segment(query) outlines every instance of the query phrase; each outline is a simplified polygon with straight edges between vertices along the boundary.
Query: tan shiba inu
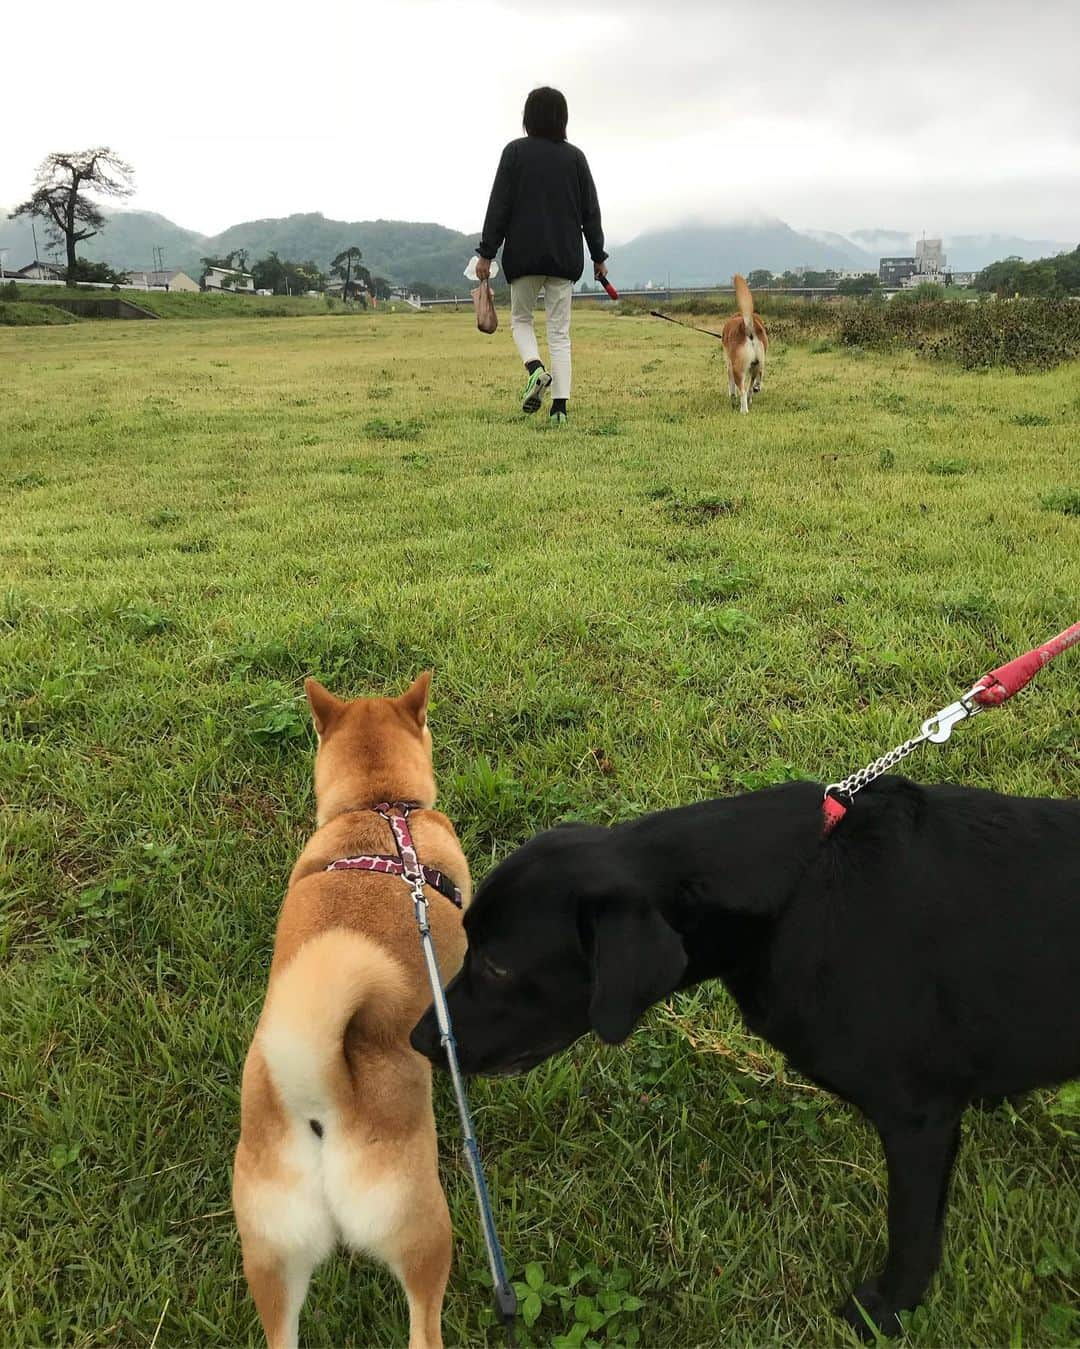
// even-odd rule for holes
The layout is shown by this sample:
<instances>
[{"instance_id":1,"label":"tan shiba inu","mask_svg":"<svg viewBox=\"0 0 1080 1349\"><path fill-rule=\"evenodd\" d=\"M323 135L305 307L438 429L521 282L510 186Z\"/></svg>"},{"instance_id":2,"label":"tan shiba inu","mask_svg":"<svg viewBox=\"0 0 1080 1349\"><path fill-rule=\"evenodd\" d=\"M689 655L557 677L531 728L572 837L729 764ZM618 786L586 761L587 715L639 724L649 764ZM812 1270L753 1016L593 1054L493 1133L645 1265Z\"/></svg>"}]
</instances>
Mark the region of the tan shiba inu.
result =
<instances>
[{"instance_id":1,"label":"tan shiba inu","mask_svg":"<svg viewBox=\"0 0 1080 1349\"><path fill-rule=\"evenodd\" d=\"M246 1277L271 1349L297 1345L299 1315L313 1269L340 1243L385 1262L405 1287L410 1313L410 1349L441 1347L441 1308L451 1260L451 1226L438 1173L429 1063L409 1045L409 1032L432 999L408 885L398 875L350 868L363 862L391 862L398 850L388 819L371 809L380 803L409 803L408 821L418 855L436 880L426 886L432 935L445 979L457 972L466 950L458 899L467 904L472 893L467 865L450 820L432 808L436 794L426 713L430 675L424 673L401 697L340 701L312 679L305 686L319 740L315 766L317 828L293 869L277 929L267 995L243 1072L240 1139L235 1161L233 1199Z\"/></svg>"}]
</instances>

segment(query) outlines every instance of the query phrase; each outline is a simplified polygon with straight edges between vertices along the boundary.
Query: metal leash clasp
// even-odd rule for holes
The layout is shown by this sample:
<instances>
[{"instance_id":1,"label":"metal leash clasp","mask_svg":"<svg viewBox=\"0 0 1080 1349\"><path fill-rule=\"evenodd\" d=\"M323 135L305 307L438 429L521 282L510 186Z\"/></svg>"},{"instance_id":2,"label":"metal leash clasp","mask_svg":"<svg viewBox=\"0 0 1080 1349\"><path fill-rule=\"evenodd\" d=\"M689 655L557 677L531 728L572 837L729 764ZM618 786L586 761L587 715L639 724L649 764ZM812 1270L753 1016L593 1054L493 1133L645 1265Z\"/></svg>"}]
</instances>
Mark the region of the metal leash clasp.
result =
<instances>
[{"instance_id":1,"label":"metal leash clasp","mask_svg":"<svg viewBox=\"0 0 1080 1349\"><path fill-rule=\"evenodd\" d=\"M929 742L940 744L948 740L956 724L975 715L984 710L983 706L973 698L978 688L977 684L965 695L934 714L923 723L922 734Z\"/></svg>"}]
</instances>

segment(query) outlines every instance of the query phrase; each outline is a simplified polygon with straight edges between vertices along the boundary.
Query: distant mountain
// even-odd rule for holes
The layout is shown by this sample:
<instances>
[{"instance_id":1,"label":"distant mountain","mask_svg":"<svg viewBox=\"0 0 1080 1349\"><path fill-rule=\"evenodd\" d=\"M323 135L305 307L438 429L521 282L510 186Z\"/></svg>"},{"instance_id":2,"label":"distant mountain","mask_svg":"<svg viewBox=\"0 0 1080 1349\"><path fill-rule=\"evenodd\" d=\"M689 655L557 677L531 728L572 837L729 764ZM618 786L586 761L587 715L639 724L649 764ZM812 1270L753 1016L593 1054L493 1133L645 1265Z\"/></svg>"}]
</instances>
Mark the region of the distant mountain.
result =
<instances>
[{"instance_id":1,"label":"distant mountain","mask_svg":"<svg viewBox=\"0 0 1080 1349\"><path fill-rule=\"evenodd\" d=\"M239 247L247 248L252 261L274 250L284 258L300 261L312 258L326 270L336 254L353 245L362 249L364 265L372 272L398 282L419 281L434 285L464 285L463 271L473 253L477 235L466 235L436 224L380 220L349 223L328 219L319 213L293 215L283 219L266 219L236 225L205 241L205 251L219 256Z\"/></svg>"},{"instance_id":2,"label":"distant mountain","mask_svg":"<svg viewBox=\"0 0 1080 1349\"><path fill-rule=\"evenodd\" d=\"M775 272L804 267L819 270L832 268L842 270L860 266L867 259L847 240L845 248L794 230L780 220L773 220L711 226L684 226L645 233L612 251L611 269L619 284L627 288L650 281L675 285L700 286L728 282L734 271L746 273L755 268L767 268Z\"/></svg>"},{"instance_id":3,"label":"distant mountain","mask_svg":"<svg viewBox=\"0 0 1080 1349\"><path fill-rule=\"evenodd\" d=\"M850 260L846 264L846 269L866 268L876 270L878 262L878 254L867 251L848 237L837 232L812 229L803 229L801 233L841 253Z\"/></svg>"},{"instance_id":4,"label":"distant mountain","mask_svg":"<svg viewBox=\"0 0 1080 1349\"><path fill-rule=\"evenodd\" d=\"M422 282L441 287L464 286L463 270L473 253L477 235L467 235L436 224L390 221L347 222L331 220L319 213L296 214L285 218L256 220L235 225L212 237L179 227L159 214L141 211L106 211L107 224L99 234L79 245L79 254L92 261L107 261L117 269L154 266L154 247L163 248L166 268L178 268L198 278L202 256L220 256L239 248L246 248L251 262L275 250L285 259L300 261L314 259L325 271L335 255L354 244L362 250L364 263L373 272L398 282ZM6 209L0 218L0 248L9 248L6 266L14 270L34 258L31 230L26 220L8 221ZM46 245L44 226L38 222L39 256L51 257L58 251Z\"/></svg>"}]
</instances>

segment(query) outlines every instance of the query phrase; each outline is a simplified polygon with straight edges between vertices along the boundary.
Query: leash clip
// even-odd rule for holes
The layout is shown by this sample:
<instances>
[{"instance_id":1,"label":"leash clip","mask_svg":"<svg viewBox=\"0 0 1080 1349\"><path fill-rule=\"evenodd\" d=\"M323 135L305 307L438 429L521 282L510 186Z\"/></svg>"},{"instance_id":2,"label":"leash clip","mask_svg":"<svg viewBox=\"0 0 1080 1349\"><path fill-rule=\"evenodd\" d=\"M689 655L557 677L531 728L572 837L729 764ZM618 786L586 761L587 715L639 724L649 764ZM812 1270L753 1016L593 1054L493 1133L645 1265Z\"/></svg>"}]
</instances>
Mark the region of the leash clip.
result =
<instances>
[{"instance_id":1,"label":"leash clip","mask_svg":"<svg viewBox=\"0 0 1080 1349\"><path fill-rule=\"evenodd\" d=\"M956 724L983 711L984 707L973 698L979 687L975 686L961 698L942 709L924 722L922 728L923 737L933 743L940 744L948 740Z\"/></svg>"}]
</instances>

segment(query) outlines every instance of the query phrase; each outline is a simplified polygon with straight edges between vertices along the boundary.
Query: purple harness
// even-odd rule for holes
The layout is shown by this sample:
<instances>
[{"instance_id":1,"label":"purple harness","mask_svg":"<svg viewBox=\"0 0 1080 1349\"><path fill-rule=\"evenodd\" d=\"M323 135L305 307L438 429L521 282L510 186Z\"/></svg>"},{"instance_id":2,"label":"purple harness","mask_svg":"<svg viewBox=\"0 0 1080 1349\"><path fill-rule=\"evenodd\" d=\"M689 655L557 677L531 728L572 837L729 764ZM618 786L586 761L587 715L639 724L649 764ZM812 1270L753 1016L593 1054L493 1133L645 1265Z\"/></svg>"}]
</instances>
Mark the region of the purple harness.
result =
<instances>
[{"instance_id":1,"label":"purple harness","mask_svg":"<svg viewBox=\"0 0 1080 1349\"><path fill-rule=\"evenodd\" d=\"M400 876L408 881L417 876L444 896L458 908L462 908L461 892L446 875L437 869L420 863L408 823L408 816L414 807L414 803L397 802L378 804L370 808L390 825L398 851L396 855L364 855L338 859L330 863L324 870L358 870Z\"/></svg>"}]
</instances>

